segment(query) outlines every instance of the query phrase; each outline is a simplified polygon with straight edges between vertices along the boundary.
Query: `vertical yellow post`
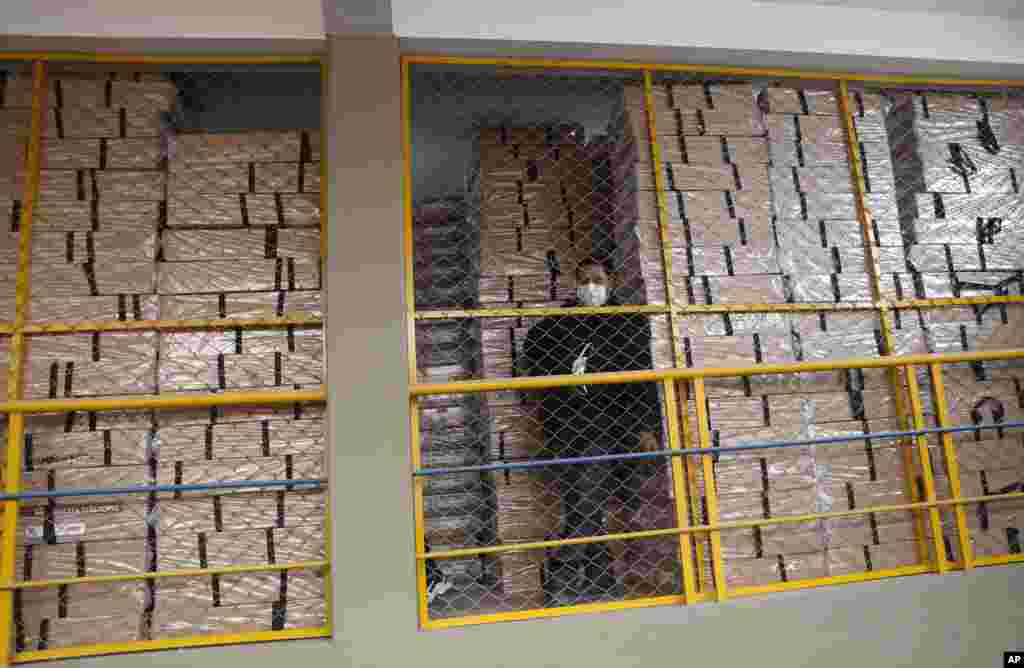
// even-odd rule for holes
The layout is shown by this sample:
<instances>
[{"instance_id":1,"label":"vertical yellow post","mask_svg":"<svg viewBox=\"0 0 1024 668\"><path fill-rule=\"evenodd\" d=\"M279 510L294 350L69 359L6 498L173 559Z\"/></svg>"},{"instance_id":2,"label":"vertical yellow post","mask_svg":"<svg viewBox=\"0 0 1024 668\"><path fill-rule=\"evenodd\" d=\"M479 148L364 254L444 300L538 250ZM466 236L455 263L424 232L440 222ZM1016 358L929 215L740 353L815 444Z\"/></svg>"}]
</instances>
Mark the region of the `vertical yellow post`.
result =
<instances>
[{"instance_id":1,"label":"vertical yellow post","mask_svg":"<svg viewBox=\"0 0 1024 668\"><path fill-rule=\"evenodd\" d=\"M697 378L693 380L694 394L698 423L700 448L710 448L710 432L706 401L704 378ZM719 521L717 492L714 476L712 456L705 454L702 459L704 486L709 524L714 525ZM710 534L712 565L717 600L722 601L727 598L727 592L721 548L720 530L713 530Z\"/></svg>"},{"instance_id":2,"label":"vertical yellow post","mask_svg":"<svg viewBox=\"0 0 1024 668\"><path fill-rule=\"evenodd\" d=\"M330 82L327 57L320 61L322 103L320 127L320 188L319 199L321 220L320 225L320 254L321 276L327 276L328 234L329 215L328 202L329 177L326 144L326 120L330 118L329 93ZM332 564L332 523L330 517L333 484L329 477L327 490L329 499L325 515L325 548L328 565L325 571L325 601L326 619L325 627L329 633L333 633ZM321 328L321 337L327 336L326 318Z\"/></svg>"},{"instance_id":3,"label":"vertical yellow post","mask_svg":"<svg viewBox=\"0 0 1024 668\"><path fill-rule=\"evenodd\" d=\"M411 126L411 82L408 62L403 61L401 66L402 86L402 135L404 164L403 187L404 235L404 259L408 365L408 380L411 385L417 381L416 339L415 324L414 252L413 237ZM413 490L415 537L415 554L422 554L426 551L424 509L424 482L422 477L416 476L412 478ZM410 417L411 461L413 471L421 468L420 420L417 397L410 397L409 405ZM425 628L429 622L426 574L426 560L416 559L416 576L419 605L419 620L421 628Z\"/></svg>"},{"instance_id":4,"label":"vertical yellow post","mask_svg":"<svg viewBox=\"0 0 1024 668\"><path fill-rule=\"evenodd\" d=\"M683 467L681 457L675 456L670 459L677 521L678 526L689 526L689 512ZM679 404L677 400L675 384L673 380L664 380L663 385L670 450L680 450L678 423ZM679 556L682 568L684 592L688 603L693 602L696 595L696 590L692 559L690 534L679 534Z\"/></svg>"},{"instance_id":5,"label":"vertical yellow post","mask_svg":"<svg viewBox=\"0 0 1024 668\"><path fill-rule=\"evenodd\" d=\"M939 427L945 428L950 426L949 415L941 367L938 363L929 364L935 408ZM953 499L961 498L962 492L958 462L951 433L943 433L941 437L945 461ZM957 528L960 551L964 569L969 570L974 566L969 530L967 526L963 505L954 505L953 509Z\"/></svg>"},{"instance_id":6,"label":"vertical yellow post","mask_svg":"<svg viewBox=\"0 0 1024 668\"><path fill-rule=\"evenodd\" d=\"M683 366L684 360L677 314L674 307L676 303L675 299L672 256L672 243L667 204L667 189L657 132L657 122L653 91L652 76L650 70L644 70L643 75L644 107L646 112L651 155L651 163L654 176L658 213L659 231L666 304L669 308L668 319L674 362L677 367ZM673 494L686 493L686 487L674 479L679 475L684 475L681 460L679 470L672 466L673 486ZM688 443L689 426L684 393L681 415L684 442ZM683 533L679 540L689 543L691 538ZM698 585L701 559L698 546ZM680 515L678 521L681 522L685 519Z\"/></svg>"},{"instance_id":7,"label":"vertical yellow post","mask_svg":"<svg viewBox=\"0 0 1024 668\"><path fill-rule=\"evenodd\" d=\"M932 537L932 547L935 553L935 562L937 570L941 575L948 570L944 539L939 511L937 507L930 507L928 512ZM933 503L936 499L935 484L928 447L928 436L917 436L915 439L923 477L926 501ZM914 430L920 430L925 428L923 411L914 367L907 367L906 375L912 410Z\"/></svg>"},{"instance_id":8,"label":"vertical yellow post","mask_svg":"<svg viewBox=\"0 0 1024 668\"><path fill-rule=\"evenodd\" d=\"M693 442L691 430L689 426L689 385L687 381L677 382L680 409L682 416L682 439L684 448L690 448ZM704 563L706 562L705 551L706 536L694 535L690 539L691 543L696 547L694 555L697 575L697 588L698 592L703 590L703 581ZM690 508L698 507L701 496L696 467L698 458L694 457L692 461L688 459L684 468L688 475L688 488L690 495Z\"/></svg>"},{"instance_id":9,"label":"vertical yellow post","mask_svg":"<svg viewBox=\"0 0 1024 668\"><path fill-rule=\"evenodd\" d=\"M21 399L25 357L25 336L23 331L28 318L29 292L29 273L31 257L31 232L38 190L40 166L40 148L45 98L46 72L43 62L35 62L33 68L33 86L31 130L26 153L24 199L19 228L15 315L11 345L7 384L8 400ZM12 413L9 417L4 489L6 494L18 494L21 486L24 431L24 415ZM6 584L15 581L16 548L18 529L18 501L6 501L4 505L3 531L0 540L0 581ZM13 591L0 591L0 666L10 665L14 650L13 619Z\"/></svg>"},{"instance_id":10,"label":"vertical yellow post","mask_svg":"<svg viewBox=\"0 0 1024 668\"><path fill-rule=\"evenodd\" d=\"M838 86L838 104L844 125L844 134L855 202L865 253L866 269L871 278L872 293L877 313L884 346L884 355L892 355L896 350L889 313L888 301L882 290L880 267L875 249L878 242L872 233L871 215L866 206L865 196L866 188L861 161L855 122L850 107L850 93L847 81L840 80ZM894 402L901 429L909 430L910 421L903 391L904 386L903 369L891 366L887 372L894 397ZM919 500L918 490L913 480L913 455L909 441L901 441L901 447L904 464L904 484L909 498L915 502ZM923 563L927 560L928 548L923 513L916 512L915 526L919 562Z\"/></svg>"}]
</instances>

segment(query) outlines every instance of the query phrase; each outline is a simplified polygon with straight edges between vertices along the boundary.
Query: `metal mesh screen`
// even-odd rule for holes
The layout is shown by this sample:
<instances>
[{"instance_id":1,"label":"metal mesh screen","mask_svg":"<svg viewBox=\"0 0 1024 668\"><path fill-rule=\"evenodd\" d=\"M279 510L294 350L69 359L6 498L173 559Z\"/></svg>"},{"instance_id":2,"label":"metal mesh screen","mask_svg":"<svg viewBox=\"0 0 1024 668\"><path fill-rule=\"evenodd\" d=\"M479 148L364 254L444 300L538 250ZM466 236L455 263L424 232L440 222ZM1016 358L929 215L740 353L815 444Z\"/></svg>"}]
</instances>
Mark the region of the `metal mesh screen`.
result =
<instances>
[{"instance_id":1,"label":"metal mesh screen","mask_svg":"<svg viewBox=\"0 0 1024 668\"><path fill-rule=\"evenodd\" d=\"M1007 350L1019 347L1011 303L942 303L932 298L1017 294L1016 270L998 249L1011 243L1018 203L1016 152L1019 98L962 96L970 110L918 93L795 80L415 64L410 71L416 379L427 384L680 368L753 367L899 355ZM929 510L859 510L951 499L947 460L933 461L937 443L968 436L890 436L886 433L959 425L936 417L928 366L911 371L868 368L709 379L701 387L681 382L670 393L659 383L595 385L556 382L550 389L434 394L418 398L425 537L426 587L427 621L515 619L506 613L633 600L685 600L920 572L961 562L956 503ZM950 366L945 394L958 411L965 395L1016 391L1013 362L978 362L967 375ZM656 456L674 447L727 448L712 458ZM1011 454L1004 485L978 487L978 495L1016 490ZM740 524L715 533L684 528L721 522ZM964 478L962 496L975 488L973 474ZM954 123L941 115L974 114ZM513 551L513 543L542 543Z\"/></svg>"}]
</instances>

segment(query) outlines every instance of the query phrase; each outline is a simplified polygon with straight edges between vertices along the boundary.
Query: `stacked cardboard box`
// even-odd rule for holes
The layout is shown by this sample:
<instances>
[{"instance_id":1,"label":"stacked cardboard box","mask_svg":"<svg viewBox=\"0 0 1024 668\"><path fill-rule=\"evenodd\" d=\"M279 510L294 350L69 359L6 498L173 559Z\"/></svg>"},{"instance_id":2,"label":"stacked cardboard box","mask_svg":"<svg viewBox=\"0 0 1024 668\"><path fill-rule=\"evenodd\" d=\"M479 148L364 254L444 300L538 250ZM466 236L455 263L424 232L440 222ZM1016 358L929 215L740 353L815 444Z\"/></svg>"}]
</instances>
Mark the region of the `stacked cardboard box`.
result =
<instances>
[{"instance_id":1,"label":"stacked cardboard box","mask_svg":"<svg viewBox=\"0 0 1024 668\"><path fill-rule=\"evenodd\" d=\"M771 204L767 166L769 154L751 85L727 84L703 87L683 84L654 89L654 115L663 163L655 167L662 173L667 189L668 224L673 261L674 295L678 303L775 302L784 299L770 223ZM611 169L615 186L615 234L621 266L638 266L629 278L634 300L644 303L665 303L659 218L648 128L642 88L626 85L609 132L615 144Z\"/></svg>"},{"instance_id":2,"label":"stacked cardboard box","mask_svg":"<svg viewBox=\"0 0 1024 668\"><path fill-rule=\"evenodd\" d=\"M285 489L274 492L199 493L96 497L26 503L20 512L17 578L27 580L323 559L326 492ZM323 478L323 411L317 406L260 409L75 415L33 417L26 428L25 487L30 490L63 489L255 479ZM110 642L92 627L97 624L114 624L120 641L203 634L221 617L233 619L236 631L318 626L323 620L322 576L314 571L284 573L261 574L66 587L23 591L15 608L19 647L26 649Z\"/></svg>"},{"instance_id":3,"label":"stacked cardboard box","mask_svg":"<svg viewBox=\"0 0 1024 668\"><path fill-rule=\"evenodd\" d=\"M466 218L464 199L450 199L418 203L413 216L416 304L419 309L464 305L473 301L476 291L471 261L479 242L477 232ZM489 480L477 473L432 477L424 480L426 544L430 550L460 549L493 542L495 531L494 490ZM422 463L427 467L465 466L483 463L489 457L490 439L479 398L469 394L421 398L419 406ZM473 320L440 320L418 323L416 330L416 359L420 382L444 382L472 378L477 369L481 355L479 327ZM434 601L430 611L432 617L444 617L478 611L489 603L472 599L467 592L478 591L480 586L494 586L495 565L491 559L467 558L432 562L455 586L454 592Z\"/></svg>"},{"instance_id":4,"label":"stacked cardboard box","mask_svg":"<svg viewBox=\"0 0 1024 668\"><path fill-rule=\"evenodd\" d=\"M33 232L30 317L34 322L156 319L270 318L288 313L320 314L318 213L315 196L319 171L312 133L161 136L161 113L172 109L177 92L169 80L149 75L56 74L48 79L40 193ZM324 494L284 488L281 492L69 498L23 505L19 530L19 578L36 579L129 573L226 564L322 559L324 552ZM297 405L194 410L155 414L149 411L38 416L28 422L25 447L25 487L34 490L87 488L255 479L324 478L322 407ZM24 396L31 398L110 396L253 387L319 385L322 379L321 331L293 328L194 333L112 332L29 337ZM156 585L151 581L24 591L16 607L19 648L29 649L201 634L214 627L234 631L321 625L323 592L301 582L319 580L315 573L273 574L277 595L272 601L258 586L268 575ZM253 217L232 227L169 207L169 199L228 194L243 211L251 193ZM5 87L5 110L27 106L25 81L15 78ZM246 174L239 191L215 174ZM8 243L3 245L2 266L14 259Z\"/></svg>"},{"instance_id":5,"label":"stacked cardboard box","mask_svg":"<svg viewBox=\"0 0 1024 668\"><path fill-rule=\"evenodd\" d=\"M156 287L162 309L189 317L234 317L247 310L245 301L265 303L263 315L317 311L321 286L319 252L319 169L315 133L303 131L181 135L173 138L168 163L168 181L164 219L159 229ZM164 335L161 339L159 380L162 391L318 385L322 382L322 344L319 330L289 330L220 332ZM207 306L202 316L191 315L200 304ZM216 304L216 314L205 315Z\"/></svg>"},{"instance_id":6,"label":"stacked cardboard box","mask_svg":"<svg viewBox=\"0 0 1024 668\"><path fill-rule=\"evenodd\" d=\"M1024 416L1020 403L1020 386L1019 369L949 366L943 370L949 421L954 426L1020 421ZM1024 443L1015 430L987 429L950 434L959 467L962 497L971 497L1017 491L1016 485L1024 481ZM963 506L976 557L1007 555L1019 550L1019 533L1023 523L1019 501L1004 501ZM952 496L945 456L940 439L934 438L930 448L932 467L936 477L936 492L939 499ZM954 512L945 509L941 512L945 540L952 558L961 558ZM930 420L934 413L934 403L930 386L922 382L926 414Z\"/></svg>"},{"instance_id":7,"label":"stacked cardboard box","mask_svg":"<svg viewBox=\"0 0 1024 668\"><path fill-rule=\"evenodd\" d=\"M172 83L156 75L107 75L59 74L48 79L41 152L42 171L33 234L32 283L30 315L35 321L146 318L156 317L156 269L154 264L157 228L165 186L160 134L160 114L172 108L177 93ZM28 89L27 81L16 89Z\"/></svg>"},{"instance_id":8,"label":"stacked cardboard box","mask_svg":"<svg viewBox=\"0 0 1024 668\"><path fill-rule=\"evenodd\" d=\"M843 122L834 92L780 87L764 88L760 97L766 118L772 163L771 176L776 230L782 268L787 280L788 297L795 302L869 302L874 300L861 226L858 220ZM896 210L893 170L885 130L881 96L853 93L850 102L858 138L859 160L863 176L875 255L882 275L882 294L888 297L895 296L896 288L892 275L906 272Z\"/></svg>"},{"instance_id":9,"label":"stacked cardboard box","mask_svg":"<svg viewBox=\"0 0 1024 668\"><path fill-rule=\"evenodd\" d=\"M910 502L904 480L903 451L890 441L853 442L772 450L756 450L721 456L714 466L722 522L855 509L878 505ZM732 586L750 586L878 569L877 562L892 544L915 538L908 514L885 513L812 522L771 525L754 529L729 530L721 534L727 581ZM765 393L758 396L711 396L708 405L714 445L726 446L898 430L884 378L878 378L864 389L856 389L849 381L864 383L848 375L845 389L819 377L814 393ZM873 561L866 561L869 552L876 555ZM758 388L762 391L792 388ZM696 407L690 406L691 421Z\"/></svg>"},{"instance_id":10,"label":"stacked cardboard box","mask_svg":"<svg viewBox=\"0 0 1024 668\"><path fill-rule=\"evenodd\" d=\"M0 275L3 279L0 289L0 311L4 314L14 314L15 281L17 272L18 234L24 194L24 179L27 142L30 134L31 114L31 94L26 101L23 95L4 94L0 100L0 148L3 156L0 160L0 217L4 222L2 235L0 235ZM31 74L23 72L10 79L5 76L8 85L16 81L28 81L31 85ZM8 315L7 320L13 319Z\"/></svg>"},{"instance_id":11,"label":"stacked cardboard box","mask_svg":"<svg viewBox=\"0 0 1024 668\"><path fill-rule=\"evenodd\" d=\"M902 230L905 239L914 295L919 298L1020 293L1019 271L1023 268L1017 250L1024 226L1024 201L1020 193L1024 162L1024 106L1019 99L930 93L897 93L886 120L895 162Z\"/></svg>"}]
</instances>

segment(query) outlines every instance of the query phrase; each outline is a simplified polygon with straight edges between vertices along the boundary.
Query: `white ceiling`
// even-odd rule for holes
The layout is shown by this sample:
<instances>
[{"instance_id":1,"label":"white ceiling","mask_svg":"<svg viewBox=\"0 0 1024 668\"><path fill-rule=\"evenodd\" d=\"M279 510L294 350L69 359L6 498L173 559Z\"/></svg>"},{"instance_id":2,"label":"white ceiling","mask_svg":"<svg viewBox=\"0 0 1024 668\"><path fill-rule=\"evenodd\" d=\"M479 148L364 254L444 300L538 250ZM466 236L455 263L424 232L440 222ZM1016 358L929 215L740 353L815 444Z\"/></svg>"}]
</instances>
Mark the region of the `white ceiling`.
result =
<instances>
[{"instance_id":1,"label":"white ceiling","mask_svg":"<svg viewBox=\"0 0 1024 668\"><path fill-rule=\"evenodd\" d=\"M802 4L854 8L872 8L890 11L921 12L968 15L973 16L1024 18L1024 3L1020 0L758 0L769 3L798 5Z\"/></svg>"}]
</instances>

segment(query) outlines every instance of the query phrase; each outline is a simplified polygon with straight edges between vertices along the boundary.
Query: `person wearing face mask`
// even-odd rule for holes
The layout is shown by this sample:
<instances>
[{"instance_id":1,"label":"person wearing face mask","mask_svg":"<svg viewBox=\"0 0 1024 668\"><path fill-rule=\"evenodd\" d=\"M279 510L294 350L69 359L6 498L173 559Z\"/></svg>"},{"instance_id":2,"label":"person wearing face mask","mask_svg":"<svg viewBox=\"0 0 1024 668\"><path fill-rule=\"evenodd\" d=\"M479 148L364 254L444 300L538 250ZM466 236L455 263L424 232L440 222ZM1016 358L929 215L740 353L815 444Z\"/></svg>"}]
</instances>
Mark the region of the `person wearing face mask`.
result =
<instances>
[{"instance_id":1,"label":"person wearing face mask","mask_svg":"<svg viewBox=\"0 0 1024 668\"><path fill-rule=\"evenodd\" d=\"M660 450L661 413L657 391L653 383L638 383L554 388L539 392L539 410L545 443L540 457L577 457ZM545 317L528 332L523 351L523 374L533 376L592 373L651 369L650 329L647 317L641 314L590 314ZM546 474L555 478L562 495L563 518L561 538L573 538L605 534L606 506L616 494L628 509L637 502L636 490L644 477L652 474L654 464L631 462L554 466ZM589 600L615 594L617 587L605 544L562 547L547 563L546 574L550 588L569 594L567 602ZM587 259L576 268L577 298L564 306L571 307L596 307L617 305L612 288L612 272L601 259Z\"/></svg>"}]
</instances>

